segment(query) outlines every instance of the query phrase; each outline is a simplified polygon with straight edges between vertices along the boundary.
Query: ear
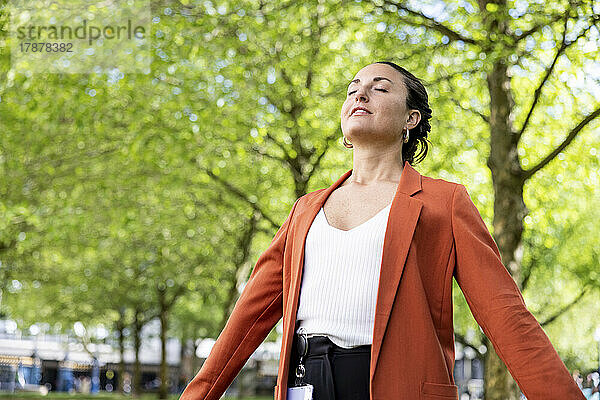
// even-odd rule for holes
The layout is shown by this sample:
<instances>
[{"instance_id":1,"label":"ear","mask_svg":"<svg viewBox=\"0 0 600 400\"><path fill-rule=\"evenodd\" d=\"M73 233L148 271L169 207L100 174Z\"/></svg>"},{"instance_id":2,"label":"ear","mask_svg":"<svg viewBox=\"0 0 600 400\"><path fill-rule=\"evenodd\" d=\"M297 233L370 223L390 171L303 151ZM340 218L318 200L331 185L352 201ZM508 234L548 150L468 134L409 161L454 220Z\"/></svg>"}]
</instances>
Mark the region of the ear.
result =
<instances>
[{"instance_id":1,"label":"ear","mask_svg":"<svg viewBox=\"0 0 600 400\"><path fill-rule=\"evenodd\" d=\"M409 130L415 128L419 123L421 119L421 115L419 110L411 110L407 122L407 127Z\"/></svg>"}]
</instances>

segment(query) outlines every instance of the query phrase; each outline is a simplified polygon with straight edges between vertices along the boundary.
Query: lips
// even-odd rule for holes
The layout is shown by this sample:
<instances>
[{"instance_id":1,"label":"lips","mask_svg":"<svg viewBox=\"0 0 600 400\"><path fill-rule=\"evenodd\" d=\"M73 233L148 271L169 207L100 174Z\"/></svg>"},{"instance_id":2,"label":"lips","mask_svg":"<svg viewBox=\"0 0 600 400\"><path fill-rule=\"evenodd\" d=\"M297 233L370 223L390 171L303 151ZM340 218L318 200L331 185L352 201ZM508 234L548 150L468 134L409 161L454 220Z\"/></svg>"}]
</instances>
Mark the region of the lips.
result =
<instances>
[{"instance_id":1,"label":"lips","mask_svg":"<svg viewBox=\"0 0 600 400\"><path fill-rule=\"evenodd\" d=\"M351 116L355 115L355 113L358 112L356 115L363 115L372 114L369 110L364 107L359 106L354 108L353 108L350 115Z\"/></svg>"}]
</instances>

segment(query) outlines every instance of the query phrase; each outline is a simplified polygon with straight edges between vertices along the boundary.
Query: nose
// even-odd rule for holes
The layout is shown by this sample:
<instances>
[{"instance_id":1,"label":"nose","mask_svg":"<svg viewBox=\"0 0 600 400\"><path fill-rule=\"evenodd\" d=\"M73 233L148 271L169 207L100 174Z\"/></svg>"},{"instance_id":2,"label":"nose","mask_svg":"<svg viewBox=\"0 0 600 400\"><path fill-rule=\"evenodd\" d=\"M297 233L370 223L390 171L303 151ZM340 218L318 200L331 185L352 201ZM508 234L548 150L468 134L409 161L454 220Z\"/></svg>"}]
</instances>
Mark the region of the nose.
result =
<instances>
[{"instance_id":1,"label":"nose","mask_svg":"<svg viewBox=\"0 0 600 400\"><path fill-rule=\"evenodd\" d=\"M361 87L355 90L357 91L354 94L354 100L359 102L361 101L368 102L368 98L363 88Z\"/></svg>"}]
</instances>

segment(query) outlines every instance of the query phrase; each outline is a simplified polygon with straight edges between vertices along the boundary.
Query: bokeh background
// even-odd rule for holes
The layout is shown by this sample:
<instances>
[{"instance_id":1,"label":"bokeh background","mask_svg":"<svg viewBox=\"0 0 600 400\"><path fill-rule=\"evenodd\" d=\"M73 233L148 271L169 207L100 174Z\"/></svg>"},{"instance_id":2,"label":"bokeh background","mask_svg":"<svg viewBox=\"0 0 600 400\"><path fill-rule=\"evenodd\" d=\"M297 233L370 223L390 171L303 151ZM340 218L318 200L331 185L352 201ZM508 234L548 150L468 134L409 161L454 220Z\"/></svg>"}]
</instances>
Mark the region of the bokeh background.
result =
<instances>
[{"instance_id":1,"label":"bokeh background","mask_svg":"<svg viewBox=\"0 0 600 400\"><path fill-rule=\"evenodd\" d=\"M465 0L395 1L391 0L313 1L148 1L152 26L146 42L152 61L145 72L124 73L125 67L82 73L29 71L12 64L9 2L2 0L0 10L0 392L70 392L72 396L124 396L177 397L203 363L255 265L298 196L328 186L352 166L352 151L342 145L339 115L349 81L360 68L375 61L392 60L424 80L433 112L430 153L416 168L422 174L465 184L499 246L504 262L520 288L526 302L588 398L592 399L600 357L599 179L600 151L600 5L591 1ZM455 377L462 399L518 399L521 393L471 314L458 285L454 282L454 323L457 351ZM272 398L281 333L279 324L248 362L226 394L244 398L260 395Z\"/></svg>"}]
</instances>

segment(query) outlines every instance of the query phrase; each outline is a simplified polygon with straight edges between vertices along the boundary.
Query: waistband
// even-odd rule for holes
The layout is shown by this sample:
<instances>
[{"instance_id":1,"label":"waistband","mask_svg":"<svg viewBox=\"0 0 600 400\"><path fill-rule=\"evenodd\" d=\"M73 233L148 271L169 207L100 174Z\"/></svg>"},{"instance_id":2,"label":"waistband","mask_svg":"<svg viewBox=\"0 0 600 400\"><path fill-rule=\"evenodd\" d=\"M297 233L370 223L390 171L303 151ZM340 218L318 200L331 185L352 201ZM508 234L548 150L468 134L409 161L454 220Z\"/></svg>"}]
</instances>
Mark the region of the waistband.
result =
<instances>
[{"instance_id":1,"label":"waistband","mask_svg":"<svg viewBox=\"0 0 600 400\"><path fill-rule=\"evenodd\" d=\"M308 346L307 357L334 353L337 354L370 354L371 350L371 346L370 344L358 346L350 348L344 348L337 345L327 336L316 335L308 337ZM295 333L294 338L295 344L297 344L299 334Z\"/></svg>"}]
</instances>

